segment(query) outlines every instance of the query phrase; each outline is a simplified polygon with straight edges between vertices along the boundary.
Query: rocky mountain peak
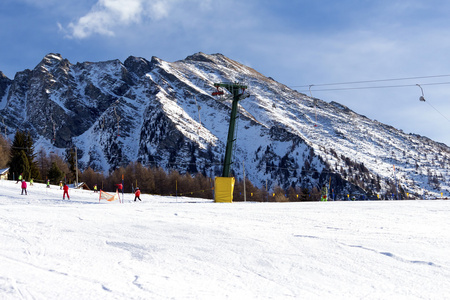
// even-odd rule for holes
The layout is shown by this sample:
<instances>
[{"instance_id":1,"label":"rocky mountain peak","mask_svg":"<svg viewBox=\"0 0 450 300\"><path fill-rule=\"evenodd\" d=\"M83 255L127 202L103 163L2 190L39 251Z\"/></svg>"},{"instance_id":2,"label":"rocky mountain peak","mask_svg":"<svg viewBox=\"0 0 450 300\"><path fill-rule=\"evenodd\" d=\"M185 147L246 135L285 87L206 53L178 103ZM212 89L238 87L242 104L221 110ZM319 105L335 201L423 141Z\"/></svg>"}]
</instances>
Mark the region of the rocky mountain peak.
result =
<instances>
[{"instance_id":1,"label":"rocky mountain peak","mask_svg":"<svg viewBox=\"0 0 450 300\"><path fill-rule=\"evenodd\" d=\"M141 77L152 70L152 63L147 60L144 58L132 56L129 56L124 62L124 66L129 70L127 71L134 73L139 77Z\"/></svg>"},{"instance_id":2,"label":"rocky mountain peak","mask_svg":"<svg viewBox=\"0 0 450 300\"><path fill-rule=\"evenodd\" d=\"M202 62L216 63L217 62L213 59L214 57L214 55L209 55L202 52L198 52L185 58L185 61ZM220 53L219 55L221 55Z\"/></svg>"},{"instance_id":3,"label":"rocky mountain peak","mask_svg":"<svg viewBox=\"0 0 450 300\"><path fill-rule=\"evenodd\" d=\"M8 79L8 78L1 70L0 73L0 80L4 80L5 78Z\"/></svg>"},{"instance_id":4,"label":"rocky mountain peak","mask_svg":"<svg viewBox=\"0 0 450 300\"><path fill-rule=\"evenodd\" d=\"M48 74L59 75L66 75L71 65L69 61L63 58L60 54L56 53L49 53L43 58L39 64L35 67L33 71L37 76L41 76L38 74L43 74L50 75Z\"/></svg>"},{"instance_id":5,"label":"rocky mountain peak","mask_svg":"<svg viewBox=\"0 0 450 300\"><path fill-rule=\"evenodd\" d=\"M0 71L0 103L2 98L5 95L7 87L12 83L12 79L11 81L4 73Z\"/></svg>"},{"instance_id":6,"label":"rocky mountain peak","mask_svg":"<svg viewBox=\"0 0 450 300\"><path fill-rule=\"evenodd\" d=\"M37 66L36 68L43 67L41 66L49 67L53 67L59 65L63 60L62 56L60 54L50 53L46 55Z\"/></svg>"}]
</instances>

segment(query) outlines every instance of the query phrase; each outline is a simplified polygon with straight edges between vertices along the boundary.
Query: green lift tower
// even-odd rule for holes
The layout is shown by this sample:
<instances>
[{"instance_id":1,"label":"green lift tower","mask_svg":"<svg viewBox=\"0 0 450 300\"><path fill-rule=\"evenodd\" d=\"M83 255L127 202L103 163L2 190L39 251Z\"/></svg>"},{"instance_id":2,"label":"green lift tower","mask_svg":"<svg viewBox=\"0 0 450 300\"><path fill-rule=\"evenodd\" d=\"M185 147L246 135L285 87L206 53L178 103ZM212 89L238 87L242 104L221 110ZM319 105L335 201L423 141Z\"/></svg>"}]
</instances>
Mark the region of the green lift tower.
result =
<instances>
[{"instance_id":1,"label":"green lift tower","mask_svg":"<svg viewBox=\"0 0 450 300\"><path fill-rule=\"evenodd\" d=\"M224 88L229 91L232 96L232 106L228 134L226 148L224 163L223 168L222 177L229 177L230 169L232 162L232 156L233 148L235 140L235 128L237 116L238 106L238 102L243 99L250 96L244 92L248 86L237 83L215 83L214 85L218 90L211 95L215 96L219 96L225 93L218 88Z\"/></svg>"}]
</instances>

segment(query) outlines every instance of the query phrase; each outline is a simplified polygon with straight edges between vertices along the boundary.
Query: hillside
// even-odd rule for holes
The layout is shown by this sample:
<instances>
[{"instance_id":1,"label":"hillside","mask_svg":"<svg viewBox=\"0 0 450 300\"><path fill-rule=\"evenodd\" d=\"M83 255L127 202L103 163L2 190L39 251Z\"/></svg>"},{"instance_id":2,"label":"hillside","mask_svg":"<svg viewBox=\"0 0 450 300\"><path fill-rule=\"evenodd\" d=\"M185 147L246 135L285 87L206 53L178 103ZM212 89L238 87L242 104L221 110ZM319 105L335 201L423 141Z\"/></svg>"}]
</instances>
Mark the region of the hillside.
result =
<instances>
[{"instance_id":1,"label":"hillside","mask_svg":"<svg viewBox=\"0 0 450 300\"><path fill-rule=\"evenodd\" d=\"M209 177L220 176L230 113L230 100L222 101L211 96L216 82L241 82L247 85L250 96L240 103L233 171L237 178L243 178L242 166L245 162L246 176L259 187L268 185L269 191L278 185L286 189L290 186L312 188L327 183L340 198L349 193L359 193L366 196L379 194L390 197L397 193L412 197L440 196L441 191L448 197L450 176L447 169L450 159L450 148L425 137L405 133L385 124L367 118L338 103L331 103L302 94L220 54L209 55L198 53L179 61L167 62L155 57L150 60L131 56L124 61L86 62L73 64L58 54L48 54L34 69L20 72L11 80L2 75L0 81L0 108L8 136L12 138L17 129L30 131L35 138L37 150L41 148L62 154L69 148L77 147L81 169L90 167L107 172L136 160L148 166L157 166L192 173L200 172Z\"/></svg>"}]
</instances>

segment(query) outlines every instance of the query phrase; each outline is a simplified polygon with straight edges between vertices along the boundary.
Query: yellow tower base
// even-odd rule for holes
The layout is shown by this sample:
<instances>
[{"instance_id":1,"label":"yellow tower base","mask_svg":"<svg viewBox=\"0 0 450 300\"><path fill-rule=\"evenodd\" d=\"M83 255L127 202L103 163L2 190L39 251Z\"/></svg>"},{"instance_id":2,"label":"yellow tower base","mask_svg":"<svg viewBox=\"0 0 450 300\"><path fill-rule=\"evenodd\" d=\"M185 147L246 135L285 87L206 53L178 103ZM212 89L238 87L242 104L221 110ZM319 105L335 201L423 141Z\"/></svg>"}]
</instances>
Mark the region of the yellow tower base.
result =
<instances>
[{"instance_id":1,"label":"yellow tower base","mask_svg":"<svg viewBox=\"0 0 450 300\"><path fill-rule=\"evenodd\" d=\"M218 202L231 203L233 199L233 193L234 189L235 179L234 177L216 177L215 180L215 202Z\"/></svg>"}]
</instances>

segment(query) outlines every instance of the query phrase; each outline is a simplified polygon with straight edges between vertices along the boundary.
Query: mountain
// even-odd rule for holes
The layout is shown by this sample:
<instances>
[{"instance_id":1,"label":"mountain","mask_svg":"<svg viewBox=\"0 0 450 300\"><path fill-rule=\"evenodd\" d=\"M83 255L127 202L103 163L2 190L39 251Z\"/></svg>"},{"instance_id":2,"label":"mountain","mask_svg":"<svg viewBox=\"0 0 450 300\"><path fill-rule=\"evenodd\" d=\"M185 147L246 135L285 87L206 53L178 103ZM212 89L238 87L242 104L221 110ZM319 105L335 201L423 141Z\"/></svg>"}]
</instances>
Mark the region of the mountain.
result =
<instances>
[{"instance_id":1,"label":"mountain","mask_svg":"<svg viewBox=\"0 0 450 300\"><path fill-rule=\"evenodd\" d=\"M446 167L450 161L450 147L415 134L407 134L390 126L367 118L338 103L309 97L220 54L211 55L197 53L177 62L167 62L153 56L150 60L131 56L124 61L85 62L73 64L59 54L48 54L34 69L18 72L12 81L0 72L0 109L8 137L12 138L17 129L30 131L35 139L36 150L42 148L62 154L68 148L77 147L80 169L90 167L107 172L136 160L147 166L157 166L192 173L201 172L208 176L220 176L225 149L230 113L231 101L226 97L219 99L210 95L215 91L214 82L239 82L248 86L249 97L240 101L233 170L236 177L243 178L243 164L246 176L258 187L267 186L270 191L277 185L286 189L291 186L310 188L329 184L336 194L358 193L363 194L409 193L411 197L434 196L449 193L450 177Z\"/></svg>"}]
</instances>

